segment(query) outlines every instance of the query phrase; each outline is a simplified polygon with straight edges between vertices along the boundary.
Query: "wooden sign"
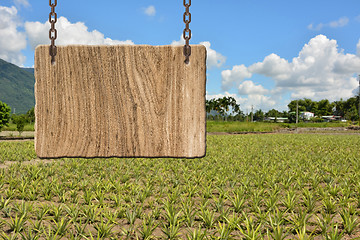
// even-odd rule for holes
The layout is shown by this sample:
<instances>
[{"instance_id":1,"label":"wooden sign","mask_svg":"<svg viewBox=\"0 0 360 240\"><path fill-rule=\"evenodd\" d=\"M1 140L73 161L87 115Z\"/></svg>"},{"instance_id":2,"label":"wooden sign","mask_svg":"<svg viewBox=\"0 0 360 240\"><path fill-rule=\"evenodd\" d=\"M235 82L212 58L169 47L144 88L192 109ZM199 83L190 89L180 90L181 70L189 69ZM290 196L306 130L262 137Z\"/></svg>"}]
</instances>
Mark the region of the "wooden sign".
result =
<instances>
[{"instance_id":1,"label":"wooden sign","mask_svg":"<svg viewBox=\"0 0 360 240\"><path fill-rule=\"evenodd\" d=\"M36 102L35 111L36 120L35 127L35 149L39 158L80 157L183 157L187 158L204 157L206 153L206 119L205 102L206 80L206 48L201 45L193 45L189 64L184 64L183 46L149 46L145 45L89 46L57 46L56 64L51 64L48 45L41 45L35 49L35 98Z\"/></svg>"}]
</instances>

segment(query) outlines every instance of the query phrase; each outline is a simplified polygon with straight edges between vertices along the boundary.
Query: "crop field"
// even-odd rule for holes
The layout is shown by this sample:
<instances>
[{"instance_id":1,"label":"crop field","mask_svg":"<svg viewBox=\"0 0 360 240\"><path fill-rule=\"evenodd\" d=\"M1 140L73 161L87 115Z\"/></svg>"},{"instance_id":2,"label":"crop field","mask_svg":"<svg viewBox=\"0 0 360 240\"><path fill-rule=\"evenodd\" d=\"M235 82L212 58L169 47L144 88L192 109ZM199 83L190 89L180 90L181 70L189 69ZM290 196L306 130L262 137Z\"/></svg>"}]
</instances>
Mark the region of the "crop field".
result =
<instances>
[{"instance_id":1,"label":"crop field","mask_svg":"<svg viewBox=\"0 0 360 240\"><path fill-rule=\"evenodd\" d=\"M276 134L261 135L207 135L207 157L200 159L150 159L136 158L86 159L59 159L52 161L27 161L35 158L33 142L0 142L0 238L7 239L274 239L354 239L360 237L360 137L356 135Z\"/></svg>"},{"instance_id":2,"label":"crop field","mask_svg":"<svg viewBox=\"0 0 360 240\"><path fill-rule=\"evenodd\" d=\"M207 120L206 125L207 123L207 132L272 132L281 129L296 128L300 127L301 128L323 128L325 129L327 128L346 127L350 125L347 123L333 122L313 123L308 123L302 122L297 124L293 123L284 123L262 122L250 122L228 121L217 121Z\"/></svg>"}]
</instances>

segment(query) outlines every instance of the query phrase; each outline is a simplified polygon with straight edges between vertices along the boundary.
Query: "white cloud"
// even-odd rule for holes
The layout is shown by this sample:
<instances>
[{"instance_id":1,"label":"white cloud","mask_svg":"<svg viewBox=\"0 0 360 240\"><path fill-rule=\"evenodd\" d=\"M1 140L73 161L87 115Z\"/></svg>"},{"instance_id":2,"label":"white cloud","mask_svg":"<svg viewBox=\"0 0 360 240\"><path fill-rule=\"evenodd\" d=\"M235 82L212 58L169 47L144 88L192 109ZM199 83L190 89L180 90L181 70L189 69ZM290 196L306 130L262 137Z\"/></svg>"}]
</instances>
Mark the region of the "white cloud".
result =
<instances>
[{"instance_id":1,"label":"white cloud","mask_svg":"<svg viewBox=\"0 0 360 240\"><path fill-rule=\"evenodd\" d=\"M204 41L206 42L200 42L200 44L205 46L207 50L207 67L210 69L214 67L220 68L226 61L226 57L225 57L221 54L217 52L211 48L211 43L208 41Z\"/></svg>"},{"instance_id":2,"label":"white cloud","mask_svg":"<svg viewBox=\"0 0 360 240\"><path fill-rule=\"evenodd\" d=\"M154 6L152 5L150 5L150 6L144 9L144 13L149 16L155 16L156 14L156 10Z\"/></svg>"},{"instance_id":3,"label":"white cloud","mask_svg":"<svg viewBox=\"0 0 360 240\"><path fill-rule=\"evenodd\" d=\"M211 94L213 95L208 94L208 91L206 91L206 99L208 100L212 99L216 99L226 97L233 97L236 101L237 104L240 104L240 108L243 112L243 105L247 100L248 99L244 98L237 96L237 94L233 94L226 91L225 92L223 95L222 93L216 94Z\"/></svg>"},{"instance_id":4,"label":"white cloud","mask_svg":"<svg viewBox=\"0 0 360 240\"><path fill-rule=\"evenodd\" d=\"M243 82L239 85L238 90L240 95L261 95L269 93L267 92L269 91L262 86L263 85L258 85L254 84L254 82L248 80Z\"/></svg>"},{"instance_id":5,"label":"white cloud","mask_svg":"<svg viewBox=\"0 0 360 240\"><path fill-rule=\"evenodd\" d=\"M4 60L12 63L18 65L22 65L25 61L25 56L20 51L26 48L26 36L23 32L19 32L17 28L21 26L21 23L18 18L17 14L17 10L13 5L11 8L2 6L0 6L0 17L1 15L0 22L0 58Z\"/></svg>"},{"instance_id":6,"label":"white cloud","mask_svg":"<svg viewBox=\"0 0 360 240\"><path fill-rule=\"evenodd\" d=\"M208 91L206 91L206 98L207 100L220 98L227 97L232 97L238 102L236 103L240 103L244 102L244 99L240 97L239 98L236 94L232 94L226 91L225 90L225 94L214 94L210 95L209 96Z\"/></svg>"},{"instance_id":7,"label":"white cloud","mask_svg":"<svg viewBox=\"0 0 360 240\"><path fill-rule=\"evenodd\" d=\"M224 90L228 90L234 86L234 84L238 85L242 81L247 78L251 78L252 77L252 73L248 71L247 67L244 65L233 66L232 70L226 70L222 71L221 76L222 74L222 89Z\"/></svg>"},{"instance_id":8,"label":"white cloud","mask_svg":"<svg viewBox=\"0 0 360 240\"><path fill-rule=\"evenodd\" d=\"M262 94L267 94L266 89L263 89L261 85L256 85L249 81L240 83L244 78L242 73L246 73L249 77L252 74L260 74L270 78L275 82L276 87L269 92L273 98L280 95L290 92L292 98L310 98L314 100L318 100L326 98L332 101L353 96L354 91L358 86L357 80L353 76L360 71L360 57L353 54L345 54L343 50L338 48L336 40L332 40L323 35L318 35L309 41L299 53L298 57L293 58L291 62L284 59L275 54L271 54L265 57L263 61L253 64L247 68L242 64L238 71L240 76L231 78L234 71L226 70L222 72L223 82L223 86L227 87L236 82L240 93L245 93L252 94L252 91ZM360 44L359 40L358 49Z\"/></svg>"},{"instance_id":9,"label":"white cloud","mask_svg":"<svg viewBox=\"0 0 360 240\"><path fill-rule=\"evenodd\" d=\"M252 94L254 95L249 95L247 99L244 103L244 108L249 109L251 109L251 107L254 107L254 109L261 109L267 111L271 109L276 105L276 101L275 101L269 96L267 96L259 94Z\"/></svg>"},{"instance_id":10,"label":"white cloud","mask_svg":"<svg viewBox=\"0 0 360 240\"><path fill-rule=\"evenodd\" d=\"M253 73L256 73L268 76L275 77L278 79L286 79L289 77L290 67L288 61L279 57L279 56L275 54L271 54L266 57L265 58L263 62L259 62L254 64L250 66L248 70Z\"/></svg>"},{"instance_id":11,"label":"white cloud","mask_svg":"<svg viewBox=\"0 0 360 240\"><path fill-rule=\"evenodd\" d=\"M328 22L330 23L320 23L316 25L315 25L312 23L308 25L308 29L311 30L319 31L320 30L324 27L326 27L337 28L346 26L349 22L349 18L345 17L342 17L338 19L339 20Z\"/></svg>"},{"instance_id":12,"label":"white cloud","mask_svg":"<svg viewBox=\"0 0 360 240\"><path fill-rule=\"evenodd\" d=\"M211 43L208 41L198 43L205 46L207 51L207 68L210 69L216 67L218 68L222 66L226 61L226 57L212 49L211 47ZM182 34L177 42L176 40L172 41L171 45L176 46L184 45L185 43L185 41Z\"/></svg>"},{"instance_id":13,"label":"white cloud","mask_svg":"<svg viewBox=\"0 0 360 240\"><path fill-rule=\"evenodd\" d=\"M338 49L336 40L331 40L323 35L318 35L309 41L300 52L298 57L294 58L291 63L284 64L286 60L282 61L281 71L275 73L266 69L261 69L254 68L252 72L260 73L266 76L272 77L275 81L277 86L293 92L292 96L297 97L301 96L305 97L309 97L315 100L326 98L330 100L335 100L341 98L347 98L352 96L352 92L357 86L356 81L353 80L353 75L360 70L360 58L352 54L344 54L343 50ZM273 62L273 68L279 67L277 62ZM249 69L253 68L250 65Z\"/></svg>"},{"instance_id":14,"label":"white cloud","mask_svg":"<svg viewBox=\"0 0 360 240\"><path fill-rule=\"evenodd\" d=\"M183 35L181 35L179 40L178 41L174 40L172 41L171 45L176 46L184 45L185 43L185 39L184 41Z\"/></svg>"},{"instance_id":15,"label":"white cloud","mask_svg":"<svg viewBox=\"0 0 360 240\"><path fill-rule=\"evenodd\" d=\"M334 28L343 27L347 25L349 21L350 20L346 17L343 17L339 19L340 20L330 22L329 25L330 27Z\"/></svg>"},{"instance_id":16,"label":"white cloud","mask_svg":"<svg viewBox=\"0 0 360 240\"><path fill-rule=\"evenodd\" d=\"M315 25L312 23L310 24L309 24L307 28L310 30L314 30L317 31L321 30L324 26L324 24L322 23L318 23L320 24Z\"/></svg>"},{"instance_id":17,"label":"white cloud","mask_svg":"<svg viewBox=\"0 0 360 240\"><path fill-rule=\"evenodd\" d=\"M249 95L246 97L241 97L236 94L228 93L230 92L225 91L223 95L222 93L216 94L214 94L210 95L207 91L206 94L206 98L207 100L220 98L227 97L232 97L235 99L237 104L240 104L240 108L246 115L246 113L250 113L252 107L254 108L254 112L258 109L263 109L261 110L267 111L275 107L279 110L286 110L287 108L288 107L281 106L277 106L275 101L272 97L259 94L255 94Z\"/></svg>"},{"instance_id":18,"label":"white cloud","mask_svg":"<svg viewBox=\"0 0 360 240\"><path fill-rule=\"evenodd\" d=\"M29 7L30 5L28 1L29 0L14 0L15 5L20 6Z\"/></svg>"},{"instance_id":19,"label":"white cloud","mask_svg":"<svg viewBox=\"0 0 360 240\"><path fill-rule=\"evenodd\" d=\"M88 27L82 22L73 23L69 22L67 18L63 17L59 17L57 22L56 27L58 33L58 37L56 41L56 45L68 45L72 44L91 45L106 45L129 44L135 44L130 40L122 41L105 38L103 33L96 30L88 31ZM30 45L34 48L40 44L49 44L48 31L49 33L50 23L48 22L43 23L37 22L25 22L25 29L29 39Z\"/></svg>"}]
</instances>

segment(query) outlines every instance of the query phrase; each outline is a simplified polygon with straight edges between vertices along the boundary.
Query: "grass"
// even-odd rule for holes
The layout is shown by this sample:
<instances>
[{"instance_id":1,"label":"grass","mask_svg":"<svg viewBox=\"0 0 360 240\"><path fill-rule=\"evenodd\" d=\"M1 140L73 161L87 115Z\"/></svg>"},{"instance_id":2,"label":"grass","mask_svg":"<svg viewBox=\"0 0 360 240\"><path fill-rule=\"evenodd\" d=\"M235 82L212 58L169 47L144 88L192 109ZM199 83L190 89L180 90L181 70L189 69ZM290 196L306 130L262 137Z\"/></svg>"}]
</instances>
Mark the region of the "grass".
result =
<instances>
[{"instance_id":1,"label":"grass","mask_svg":"<svg viewBox=\"0 0 360 240\"><path fill-rule=\"evenodd\" d=\"M9 126L5 126L0 130L5 131L17 131L16 126L16 124L12 123L10 123ZM24 131L35 131L34 127L34 123L30 124L26 124L24 127Z\"/></svg>"},{"instance_id":2,"label":"grass","mask_svg":"<svg viewBox=\"0 0 360 240\"><path fill-rule=\"evenodd\" d=\"M237 121L232 122L210 121L208 119L207 124L207 132L271 132L278 129L283 128L283 125L279 123L274 123L252 122L235 122Z\"/></svg>"},{"instance_id":3,"label":"grass","mask_svg":"<svg viewBox=\"0 0 360 240\"><path fill-rule=\"evenodd\" d=\"M141 158L81 159L58 159L51 163L41 163L34 165L20 163L33 154L33 142L12 142L7 145L0 144L0 154L5 160L20 162L0 170L0 234L4 239L31 235L33 239L79 239L83 238L132 239L191 239L267 239L354 239L360 236L359 220L360 202L360 154L358 150L360 137L352 135L338 135L275 134L277 135L227 135L207 137L207 157L200 159L145 159Z\"/></svg>"},{"instance_id":4,"label":"grass","mask_svg":"<svg viewBox=\"0 0 360 240\"><path fill-rule=\"evenodd\" d=\"M231 121L227 122L217 121L211 121L207 120L207 132L272 132L284 128L308 127L315 128L341 127L345 127L349 125L346 123L304 123L304 122L296 124L294 123L281 123L259 122L243 122Z\"/></svg>"},{"instance_id":5,"label":"grass","mask_svg":"<svg viewBox=\"0 0 360 240\"><path fill-rule=\"evenodd\" d=\"M282 128L308 127L315 128L341 127L347 127L349 123L338 123L334 122L328 123L304 123L304 122L296 124L292 123L281 123L259 122L247 122L227 121L229 122L207 120L207 132L272 132ZM9 126L2 127L2 131L16 131L16 124L10 123ZM28 124L24 126L24 131L34 131L34 124Z\"/></svg>"}]
</instances>

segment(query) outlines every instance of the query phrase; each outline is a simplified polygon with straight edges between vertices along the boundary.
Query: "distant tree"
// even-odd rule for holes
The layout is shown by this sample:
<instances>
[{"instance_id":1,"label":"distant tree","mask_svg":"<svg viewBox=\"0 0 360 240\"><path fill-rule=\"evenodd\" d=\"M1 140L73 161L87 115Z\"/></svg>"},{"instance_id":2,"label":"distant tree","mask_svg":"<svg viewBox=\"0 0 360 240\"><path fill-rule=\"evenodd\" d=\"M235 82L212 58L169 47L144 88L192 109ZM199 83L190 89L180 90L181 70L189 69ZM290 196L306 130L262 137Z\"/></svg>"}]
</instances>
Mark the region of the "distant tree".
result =
<instances>
[{"instance_id":1,"label":"distant tree","mask_svg":"<svg viewBox=\"0 0 360 240\"><path fill-rule=\"evenodd\" d=\"M253 116L254 121L263 121L265 117L265 116L264 112L260 109L258 110L254 113L254 118Z\"/></svg>"},{"instance_id":2,"label":"distant tree","mask_svg":"<svg viewBox=\"0 0 360 240\"><path fill-rule=\"evenodd\" d=\"M312 112L319 117L329 115L333 115L345 117L348 120L355 121L359 119L358 106L359 108L359 96L355 96L350 98L346 100L341 99L338 101L331 102L326 99L321 100L317 102L310 99L304 99L298 100L299 108L299 112L306 111ZM296 108L297 100L292 100L288 105L290 113L296 113ZM293 118L292 114L289 118Z\"/></svg>"},{"instance_id":3,"label":"distant tree","mask_svg":"<svg viewBox=\"0 0 360 240\"><path fill-rule=\"evenodd\" d=\"M313 101L310 99L304 98L301 102L302 106L305 107L305 111L314 113L315 114L318 110L318 102L314 101Z\"/></svg>"},{"instance_id":4,"label":"distant tree","mask_svg":"<svg viewBox=\"0 0 360 240\"><path fill-rule=\"evenodd\" d=\"M275 118L283 116L282 115L282 113L275 109L272 109L268 111L265 115L267 117L275 117Z\"/></svg>"},{"instance_id":5,"label":"distant tree","mask_svg":"<svg viewBox=\"0 0 360 240\"><path fill-rule=\"evenodd\" d=\"M346 108L345 109L346 100L345 102L342 98L338 101L335 101L334 104L335 108L334 115L339 116L345 116Z\"/></svg>"},{"instance_id":6,"label":"distant tree","mask_svg":"<svg viewBox=\"0 0 360 240\"><path fill-rule=\"evenodd\" d=\"M345 103L344 101L344 115L347 120L355 121L359 119L358 109L359 103L359 98L358 96L356 97L349 98Z\"/></svg>"},{"instance_id":7,"label":"distant tree","mask_svg":"<svg viewBox=\"0 0 360 240\"><path fill-rule=\"evenodd\" d=\"M282 117L287 118L289 118L289 112L285 111L282 112Z\"/></svg>"},{"instance_id":8,"label":"distant tree","mask_svg":"<svg viewBox=\"0 0 360 240\"><path fill-rule=\"evenodd\" d=\"M240 105L236 103L236 100L232 97L222 97L224 98L212 99L210 100L206 100L206 110L209 114L211 111L211 110L215 110L217 112L223 117L224 117L226 121L226 115L230 108L231 106L233 114L236 115L241 114Z\"/></svg>"},{"instance_id":9,"label":"distant tree","mask_svg":"<svg viewBox=\"0 0 360 240\"><path fill-rule=\"evenodd\" d=\"M206 105L205 103L206 107L206 112L209 113L212 111L210 110L215 110L216 106L216 102L215 99L209 99L211 100L206 100Z\"/></svg>"},{"instance_id":10,"label":"distant tree","mask_svg":"<svg viewBox=\"0 0 360 240\"><path fill-rule=\"evenodd\" d=\"M298 111L301 112L306 111L305 101L303 100L293 100L288 104L289 112L296 112L297 106L297 101L298 103Z\"/></svg>"},{"instance_id":11,"label":"distant tree","mask_svg":"<svg viewBox=\"0 0 360 240\"><path fill-rule=\"evenodd\" d=\"M289 123L296 123L296 112L293 112L289 113L288 119Z\"/></svg>"},{"instance_id":12,"label":"distant tree","mask_svg":"<svg viewBox=\"0 0 360 240\"><path fill-rule=\"evenodd\" d=\"M24 131L24 127L27 121L26 120L26 115L13 115L12 118L13 122L15 123L17 127L16 127L18 132L20 136L23 131Z\"/></svg>"},{"instance_id":13,"label":"distant tree","mask_svg":"<svg viewBox=\"0 0 360 240\"><path fill-rule=\"evenodd\" d=\"M8 125L10 118L11 109L7 104L0 101L0 132L4 126L8 126Z\"/></svg>"},{"instance_id":14,"label":"distant tree","mask_svg":"<svg viewBox=\"0 0 360 240\"><path fill-rule=\"evenodd\" d=\"M35 118L34 107L29 110L28 111L26 114L26 118L27 122L29 122L31 125L35 120Z\"/></svg>"},{"instance_id":15,"label":"distant tree","mask_svg":"<svg viewBox=\"0 0 360 240\"><path fill-rule=\"evenodd\" d=\"M352 121L356 121L359 120L358 109L358 108L355 104L350 106L349 105L349 109L347 109L345 114L345 118Z\"/></svg>"},{"instance_id":16,"label":"distant tree","mask_svg":"<svg viewBox=\"0 0 360 240\"><path fill-rule=\"evenodd\" d=\"M317 102L310 99L304 98L305 99L295 100L291 101L288 105L289 111L292 112L296 112L296 108L298 103L298 109L299 113L302 112L310 112L314 113L315 116L319 116L332 115L334 111L334 109L336 105L335 103L330 103L329 100L325 99L321 100Z\"/></svg>"},{"instance_id":17,"label":"distant tree","mask_svg":"<svg viewBox=\"0 0 360 240\"><path fill-rule=\"evenodd\" d=\"M316 115L318 116L322 116L333 115L333 110L335 105L334 103L330 103L329 100L325 99L318 101L318 111Z\"/></svg>"}]
</instances>

